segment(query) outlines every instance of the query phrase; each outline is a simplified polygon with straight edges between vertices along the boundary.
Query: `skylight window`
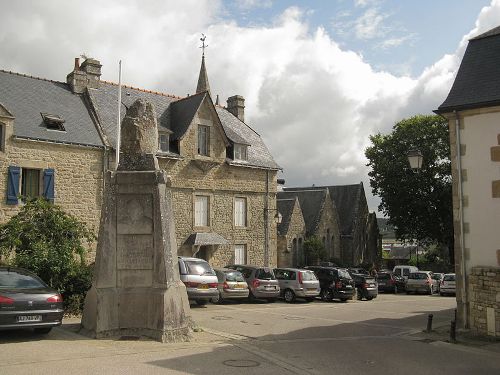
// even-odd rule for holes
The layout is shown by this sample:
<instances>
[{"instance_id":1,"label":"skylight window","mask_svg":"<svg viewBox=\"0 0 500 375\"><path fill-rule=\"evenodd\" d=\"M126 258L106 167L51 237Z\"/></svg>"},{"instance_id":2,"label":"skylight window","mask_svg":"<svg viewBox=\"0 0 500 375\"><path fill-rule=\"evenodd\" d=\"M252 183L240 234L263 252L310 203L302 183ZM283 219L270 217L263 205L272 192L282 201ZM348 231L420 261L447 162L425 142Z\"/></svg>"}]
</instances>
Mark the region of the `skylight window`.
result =
<instances>
[{"instance_id":1,"label":"skylight window","mask_svg":"<svg viewBox=\"0 0 500 375\"><path fill-rule=\"evenodd\" d=\"M237 160L244 161L248 160L247 155L247 145L239 144L234 144L234 160Z\"/></svg>"},{"instance_id":2,"label":"skylight window","mask_svg":"<svg viewBox=\"0 0 500 375\"><path fill-rule=\"evenodd\" d=\"M57 115L46 113L41 113L42 118L48 130L65 131L64 125L63 125L65 121L64 119Z\"/></svg>"}]
</instances>

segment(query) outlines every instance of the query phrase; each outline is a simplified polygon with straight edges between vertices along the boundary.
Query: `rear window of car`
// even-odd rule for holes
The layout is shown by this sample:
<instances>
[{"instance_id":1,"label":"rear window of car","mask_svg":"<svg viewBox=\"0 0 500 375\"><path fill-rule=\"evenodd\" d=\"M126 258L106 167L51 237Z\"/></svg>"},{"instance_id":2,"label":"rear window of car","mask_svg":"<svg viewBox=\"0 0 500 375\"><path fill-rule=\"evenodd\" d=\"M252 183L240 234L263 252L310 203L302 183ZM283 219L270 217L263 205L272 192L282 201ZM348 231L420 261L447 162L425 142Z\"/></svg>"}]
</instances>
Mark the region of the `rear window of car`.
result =
<instances>
[{"instance_id":1,"label":"rear window of car","mask_svg":"<svg viewBox=\"0 0 500 375\"><path fill-rule=\"evenodd\" d=\"M443 280L446 281L455 281L455 275L445 275Z\"/></svg>"},{"instance_id":2,"label":"rear window of car","mask_svg":"<svg viewBox=\"0 0 500 375\"><path fill-rule=\"evenodd\" d=\"M232 272L227 272L226 275L226 281L233 282L243 282L244 280L243 276L240 272L236 271Z\"/></svg>"},{"instance_id":3,"label":"rear window of car","mask_svg":"<svg viewBox=\"0 0 500 375\"><path fill-rule=\"evenodd\" d=\"M423 280L428 278L428 274L424 273L411 273L408 278L410 279Z\"/></svg>"},{"instance_id":4,"label":"rear window of car","mask_svg":"<svg viewBox=\"0 0 500 375\"><path fill-rule=\"evenodd\" d=\"M338 269L338 274L340 278L341 278L351 279L351 277L349 273L348 274L347 270L342 269Z\"/></svg>"},{"instance_id":5,"label":"rear window of car","mask_svg":"<svg viewBox=\"0 0 500 375\"><path fill-rule=\"evenodd\" d=\"M188 274L195 275L215 275L215 271L212 268L207 262L201 261L185 261L186 266L188 273Z\"/></svg>"},{"instance_id":6,"label":"rear window of car","mask_svg":"<svg viewBox=\"0 0 500 375\"><path fill-rule=\"evenodd\" d=\"M13 271L0 271L0 289L20 289L43 288L47 287L41 281L35 278L30 275L20 273Z\"/></svg>"},{"instance_id":7,"label":"rear window of car","mask_svg":"<svg viewBox=\"0 0 500 375\"><path fill-rule=\"evenodd\" d=\"M302 279L304 281L313 281L317 280L316 275L311 271L301 271Z\"/></svg>"},{"instance_id":8,"label":"rear window of car","mask_svg":"<svg viewBox=\"0 0 500 375\"><path fill-rule=\"evenodd\" d=\"M262 269L258 269L255 276L257 279L266 280L274 280L276 279L274 274L271 269L267 268L260 268Z\"/></svg>"},{"instance_id":9,"label":"rear window of car","mask_svg":"<svg viewBox=\"0 0 500 375\"><path fill-rule=\"evenodd\" d=\"M387 280L391 278L390 275L391 274L384 273L380 273L377 275L377 279L382 280Z\"/></svg>"}]
</instances>

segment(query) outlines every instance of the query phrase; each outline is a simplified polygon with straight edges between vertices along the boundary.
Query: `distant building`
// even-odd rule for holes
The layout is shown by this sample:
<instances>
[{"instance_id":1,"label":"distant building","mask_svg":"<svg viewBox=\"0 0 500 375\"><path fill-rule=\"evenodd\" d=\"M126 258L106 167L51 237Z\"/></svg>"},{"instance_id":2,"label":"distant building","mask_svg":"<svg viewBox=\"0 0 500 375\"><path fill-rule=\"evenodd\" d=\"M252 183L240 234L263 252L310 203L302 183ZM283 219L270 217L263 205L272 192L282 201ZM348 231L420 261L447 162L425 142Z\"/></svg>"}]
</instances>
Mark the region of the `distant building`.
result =
<instances>
[{"instance_id":1,"label":"distant building","mask_svg":"<svg viewBox=\"0 0 500 375\"><path fill-rule=\"evenodd\" d=\"M470 40L455 80L448 96L436 112L449 120L452 169L455 249L458 325L463 328L468 328L483 335L500 336L500 233L499 229L500 217L500 26Z\"/></svg>"}]
</instances>

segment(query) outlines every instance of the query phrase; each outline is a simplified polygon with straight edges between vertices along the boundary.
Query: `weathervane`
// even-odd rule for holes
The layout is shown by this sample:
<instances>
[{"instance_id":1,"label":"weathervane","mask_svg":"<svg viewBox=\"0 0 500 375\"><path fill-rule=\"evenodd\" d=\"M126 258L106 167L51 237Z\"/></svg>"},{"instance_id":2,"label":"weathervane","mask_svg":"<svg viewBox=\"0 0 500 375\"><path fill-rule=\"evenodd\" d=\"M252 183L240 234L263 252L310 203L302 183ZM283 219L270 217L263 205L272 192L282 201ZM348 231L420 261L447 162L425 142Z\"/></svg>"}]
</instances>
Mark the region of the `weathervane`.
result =
<instances>
[{"instance_id":1,"label":"weathervane","mask_svg":"<svg viewBox=\"0 0 500 375\"><path fill-rule=\"evenodd\" d=\"M202 46L198 48L202 48L202 55L204 58L204 52L206 47L207 49L208 45L205 45L206 35L202 33L202 38L201 36L200 41L202 41Z\"/></svg>"}]
</instances>

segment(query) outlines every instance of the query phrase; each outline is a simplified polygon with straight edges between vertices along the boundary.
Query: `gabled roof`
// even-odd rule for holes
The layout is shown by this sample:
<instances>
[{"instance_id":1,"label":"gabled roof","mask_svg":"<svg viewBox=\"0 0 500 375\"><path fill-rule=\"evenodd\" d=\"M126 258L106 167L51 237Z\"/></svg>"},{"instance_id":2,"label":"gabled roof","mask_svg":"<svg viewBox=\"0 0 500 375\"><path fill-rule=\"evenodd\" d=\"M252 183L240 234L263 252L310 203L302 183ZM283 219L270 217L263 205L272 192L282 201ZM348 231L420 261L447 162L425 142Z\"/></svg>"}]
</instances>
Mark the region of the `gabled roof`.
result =
<instances>
[{"instance_id":1,"label":"gabled roof","mask_svg":"<svg viewBox=\"0 0 500 375\"><path fill-rule=\"evenodd\" d=\"M206 92L202 92L187 97L171 103L170 111L171 113L171 120L170 124L174 139L180 139L184 136L197 112L206 96Z\"/></svg>"},{"instance_id":2,"label":"gabled roof","mask_svg":"<svg viewBox=\"0 0 500 375\"><path fill-rule=\"evenodd\" d=\"M277 207L278 211L282 216L282 220L280 224L279 223L277 228L280 235L284 235L288 233L289 228L293 212L296 206L299 206L300 211L300 205L296 196L292 198L284 199L277 199Z\"/></svg>"},{"instance_id":3,"label":"gabled roof","mask_svg":"<svg viewBox=\"0 0 500 375\"><path fill-rule=\"evenodd\" d=\"M292 199L296 196L300 205L306 226L307 235L311 235L315 233L320 221L326 201L328 193L327 189L294 190L288 188L282 192L278 192L277 197L278 200L285 199Z\"/></svg>"},{"instance_id":4,"label":"gabled roof","mask_svg":"<svg viewBox=\"0 0 500 375\"><path fill-rule=\"evenodd\" d=\"M14 135L21 138L35 139L53 142L85 145L90 146L103 147L103 143L81 95L74 95L66 83L47 80L0 70L0 101L15 118ZM42 112L56 115L65 120L64 125L65 131L48 130L41 115Z\"/></svg>"},{"instance_id":5,"label":"gabled roof","mask_svg":"<svg viewBox=\"0 0 500 375\"><path fill-rule=\"evenodd\" d=\"M286 191L294 190L297 191L306 191L317 190L321 191L328 189L337 211L339 219L339 227L341 235L351 235L353 232L355 227L355 223L361 208L361 204L367 205L363 185L361 181L359 184L346 185L328 186L298 187L300 188L285 188Z\"/></svg>"},{"instance_id":6,"label":"gabled roof","mask_svg":"<svg viewBox=\"0 0 500 375\"><path fill-rule=\"evenodd\" d=\"M500 26L499 26L470 40L463 58L455 80L447 98L438 108L437 113L444 113L459 110L491 106L496 105L500 105Z\"/></svg>"}]
</instances>

